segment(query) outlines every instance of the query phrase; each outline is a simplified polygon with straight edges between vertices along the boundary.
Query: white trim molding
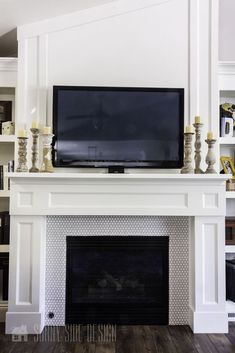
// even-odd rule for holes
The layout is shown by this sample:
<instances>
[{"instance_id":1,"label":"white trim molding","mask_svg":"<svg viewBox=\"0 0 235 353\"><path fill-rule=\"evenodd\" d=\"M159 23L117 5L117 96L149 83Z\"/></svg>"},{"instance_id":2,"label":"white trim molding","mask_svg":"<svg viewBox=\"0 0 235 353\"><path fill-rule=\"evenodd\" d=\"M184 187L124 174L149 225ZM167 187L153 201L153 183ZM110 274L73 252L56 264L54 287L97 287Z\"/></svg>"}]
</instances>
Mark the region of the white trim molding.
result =
<instances>
[{"instance_id":1,"label":"white trim molding","mask_svg":"<svg viewBox=\"0 0 235 353\"><path fill-rule=\"evenodd\" d=\"M27 333L41 332L44 326L45 294L45 275L46 215L109 215L116 216L120 215L129 216L144 215L159 216L190 216L191 221L190 250L190 288L189 323L195 333L219 333L228 331L228 319L225 304L225 270L224 247L225 191L226 175L185 175L159 174L127 174L121 175L95 174L35 174L13 173L9 175L11 179L11 208L10 282L9 305L6 321L6 332L11 334L19 323L27 326Z\"/></svg>"},{"instance_id":2,"label":"white trim molding","mask_svg":"<svg viewBox=\"0 0 235 353\"><path fill-rule=\"evenodd\" d=\"M235 75L235 61L220 61L218 65L219 76L220 75Z\"/></svg>"},{"instance_id":3,"label":"white trim molding","mask_svg":"<svg viewBox=\"0 0 235 353\"><path fill-rule=\"evenodd\" d=\"M7 72L5 71L12 72L17 72L17 67L18 59L16 58L0 57L0 71L2 71Z\"/></svg>"},{"instance_id":4,"label":"white trim molding","mask_svg":"<svg viewBox=\"0 0 235 353\"><path fill-rule=\"evenodd\" d=\"M12 87L16 87L17 83L17 77L18 63L18 59L16 58L12 58L0 57L0 87L8 87L6 88Z\"/></svg>"},{"instance_id":5,"label":"white trim molding","mask_svg":"<svg viewBox=\"0 0 235 353\"><path fill-rule=\"evenodd\" d=\"M234 90L235 88L235 62L233 61L226 61L222 62L219 62L218 66L219 80L219 90L224 91Z\"/></svg>"}]
</instances>

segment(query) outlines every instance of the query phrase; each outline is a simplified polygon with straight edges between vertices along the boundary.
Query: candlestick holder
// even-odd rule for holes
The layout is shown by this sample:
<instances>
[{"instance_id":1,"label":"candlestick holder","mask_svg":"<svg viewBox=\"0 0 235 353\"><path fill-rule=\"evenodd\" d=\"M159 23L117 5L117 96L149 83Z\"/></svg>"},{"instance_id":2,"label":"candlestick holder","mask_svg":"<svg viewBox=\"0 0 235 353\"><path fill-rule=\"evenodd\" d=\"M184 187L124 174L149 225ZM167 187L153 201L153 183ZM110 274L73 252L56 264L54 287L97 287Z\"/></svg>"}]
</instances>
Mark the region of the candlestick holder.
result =
<instances>
[{"instance_id":1,"label":"candlestick holder","mask_svg":"<svg viewBox=\"0 0 235 353\"><path fill-rule=\"evenodd\" d=\"M16 170L16 172L28 172L27 161L27 144L28 138L26 137L18 137L18 166Z\"/></svg>"},{"instance_id":2,"label":"candlestick holder","mask_svg":"<svg viewBox=\"0 0 235 353\"><path fill-rule=\"evenodd\" d=\"M216 158L213 149L214 151L214 146L216 142L216 140L214 139L206 139L205 141L208 145L208 152L206 158L206 162L208 166L205 172L207 174L217 174L213 166L214 166L215 162L216 162Z\"/></svg>"},{"instance_id":3,"label":"candlestick holder","mask_svg":"<svg viewBox=\"0 0 235 353\"><path fill-rule=\"evenodd\" d=\"M52 154L52 148L51 146L52 142L53 134L42 134L43 144L43 160L40 172L45 172L52 173L54 170L52 163L52 157L51 152Z\"/></svg>"},{"instance_id":4,"label":"candlestick holder","mask_svg":"<svg viewBox=\"0 0 235 353\"><path fill-rule=\"evenodd\" d=\"M194 170L192 164L192 160L191 156L192 152L192 138L194 134L194 133L193 133L188 132L184 133L184 165L182 169L181 170L181 174L193 174L194 172Z\"/></svg>"},{"instance_id":5,"label":"candlestick holder","mask_svg":"<svg viewBox=\"0 0 235 353\"><path fill-rule=\"evenodd\" d=\"M30 131L31 131L33 140L32 145L32 166L28 172L35 173L39 172L38 163L38 142L39 134L40 130L37 128L31 128Z\"/></svg>"},{"instance_id":6,"label":"candlestick holder","mask_svg":"<svg viewBox=\"0 0 235 353\"><path fill-rule=\"evenodd\" d=\"M197 174L204 174L200 167L201 159L201 130L203 126L203 124L199 123L194 123L193 125L195 129L195 145L194 143L195 149L195 154L194 158L195 162L195 166L194 173Z\"/></svg>"}]
</instances>

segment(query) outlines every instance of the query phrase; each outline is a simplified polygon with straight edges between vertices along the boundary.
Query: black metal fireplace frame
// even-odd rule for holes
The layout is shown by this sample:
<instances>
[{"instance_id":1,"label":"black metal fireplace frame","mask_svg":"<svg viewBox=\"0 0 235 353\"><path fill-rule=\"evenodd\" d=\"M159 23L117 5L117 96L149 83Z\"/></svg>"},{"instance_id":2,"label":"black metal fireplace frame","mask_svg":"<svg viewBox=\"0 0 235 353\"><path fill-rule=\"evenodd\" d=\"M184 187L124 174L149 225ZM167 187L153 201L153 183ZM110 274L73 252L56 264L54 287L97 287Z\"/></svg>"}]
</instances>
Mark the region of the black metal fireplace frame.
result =
<instances>
[{"instance_id":1,"label":"black metal fireplace frame","mask_svg":"<svg viewBox=\"0 0 235 353\"><path fill-rule=\"evenodd\" d=\"M66 255L66 305L65 320L66 324L111 324L134 325L168 325L169 321L169 237L163 236L109 236L68 236L66 239L66 246L67 250ZM111 304L92 304L92 309L90 304L72 304L72 287L70 287L71 279L70 262L72 258L72 252L90 247L99 248L110 248L115 246L128 248L132 248L137 247L153 248L154 246L164 254L162 266L165 279L162 291L163 302L160 308L155 305L146 305L143 307L137 305L121 304L115 305L115 303ZM89 310L95 310L98 317L89 317Z\"/></svg>"}]
</instances>

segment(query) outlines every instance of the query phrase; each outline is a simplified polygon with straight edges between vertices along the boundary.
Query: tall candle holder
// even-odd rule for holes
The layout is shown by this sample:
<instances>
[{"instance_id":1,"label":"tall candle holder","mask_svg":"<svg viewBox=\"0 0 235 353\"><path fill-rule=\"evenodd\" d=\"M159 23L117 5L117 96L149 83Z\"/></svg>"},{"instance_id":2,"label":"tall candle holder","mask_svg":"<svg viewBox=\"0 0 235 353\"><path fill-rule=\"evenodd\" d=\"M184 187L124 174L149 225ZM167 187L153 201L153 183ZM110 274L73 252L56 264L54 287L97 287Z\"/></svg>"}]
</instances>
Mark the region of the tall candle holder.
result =
<instances>
[{"instance_id":1,"label":"tall candle holder","mask_svg":"<svg viewBox=\"0 0 235 353\"><path fill-rule=\"evenodd\" d=\"M192 164L192 160L191 156L192 150L192 138L194 134L195 133L187 132L185 133L184 134L184 165L182 169L181 170L181 174L193 174L194 172L194 170Z\"/></svg>"},{"instance_id":2,"label":"tall candle holder","mask_svg":"<svg viewBox=\"0 0 235 353\"><path fill-rule=\"evenodd\" d=\"M195 166L194 173L197 174L204 174L204 173L200 167L201 159L201 130L203 126L203 124L199 123L194 123L193 125L195 129L195 145L194 143L195 149L195 156L194 158L195 162Z\"/></svg>"},{"instance_id":3,"label":"tall candle holder","mask_svg":"<svg viewBox=\"0 0 235 353\"><path fill-rule=\"evenodd\" d=\"M51 146L52 142L53 134L47 134L43 133L42 135L43 143L43 160L40 172L46 172L50 173L54 172L54 169L52 163L52 148Z\"/></svg>"},{"instance_id":4,"label":"tall candle holder","mask_svg":"<svg viewBox=\"0 0 235 353\"><path fill-rule=\"evenodd\" d=\"M18 137L18 166L16 170L16 172L28 172L27 159L27 144L28 138L26 137Z\"/></svg>"},{"instance_id":5,"label":"tall candle holder","mask_svg":"<svg viewBox=\"0 0 235 353\"><path fill-rule=\"evenodd\" d=\"M214 151L214 146L216 142L216 140L214 139L206 139L205 141L208 145L208 152L206 158L206 162L208 166L205 172L207 174L217 174L217 173L213 166L216 162L216 158L213 149Z\"/></svg>"},{"instance_id":6,"label":"tall candle holder","mask_svg":"<svg viewBox=\"0 0 235 353\"><path fill-rule=\"evenodd\" d=\"M40 130L37 128L31 128L30 130L32 134L33 141L32 148L32 166L28 172L35 173L39 172L38 163L38 142L39 134Z\"/></svg>"}]
</instances>

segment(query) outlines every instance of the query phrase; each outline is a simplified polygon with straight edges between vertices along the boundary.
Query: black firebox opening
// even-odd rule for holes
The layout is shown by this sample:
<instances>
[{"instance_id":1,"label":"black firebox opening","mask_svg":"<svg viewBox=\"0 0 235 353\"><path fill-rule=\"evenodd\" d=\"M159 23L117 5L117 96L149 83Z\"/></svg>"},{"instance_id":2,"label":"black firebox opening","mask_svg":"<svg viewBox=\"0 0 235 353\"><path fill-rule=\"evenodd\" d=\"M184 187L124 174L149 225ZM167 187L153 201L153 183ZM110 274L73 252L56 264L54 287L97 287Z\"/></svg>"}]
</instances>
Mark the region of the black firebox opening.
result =
<instances>
[{"instance_id":1,"label":"black firebox opening","mask_svg":"<svg viewBox=\"0 0 235 353\"><path fill-rule=\"evenodd\" d=\"M158 324L167 325L169 313L168 307L169 287L169 250L169 237L139 236L80 236L78 237L67 237L67 264L66 287L66 324L103 324L107 323L114 324Z\"/></svg>"}]
</instances>

